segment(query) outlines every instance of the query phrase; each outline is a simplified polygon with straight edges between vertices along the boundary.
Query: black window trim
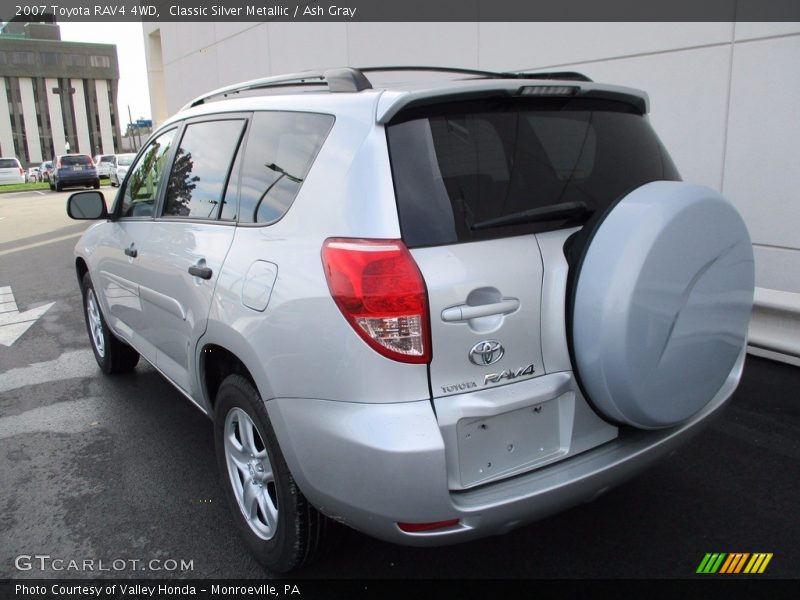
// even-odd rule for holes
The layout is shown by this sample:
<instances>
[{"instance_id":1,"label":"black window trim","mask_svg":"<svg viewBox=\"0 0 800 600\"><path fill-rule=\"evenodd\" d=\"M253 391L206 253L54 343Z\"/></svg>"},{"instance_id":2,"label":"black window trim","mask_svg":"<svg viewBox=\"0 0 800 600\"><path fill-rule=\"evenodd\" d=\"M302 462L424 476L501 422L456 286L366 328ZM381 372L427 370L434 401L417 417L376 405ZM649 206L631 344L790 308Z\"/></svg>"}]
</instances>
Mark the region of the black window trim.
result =
<instances>
[{"instance_id":1,"label":"black window trim","mask_svg":"<svg viewBox=\"0 0 800 600\"><path fill-rule=\"evenodd\" d=\"M167 126L152 133L137 153L125 178L119 188L115 201L111 218L112 221L154 221L157 208L166 186L165 179L163 176L156 191L153 208L153 214L149 216L133 217L121 216L121 212L124 201L124 196L129 180L129 174L138 163L144 152L155 139L170 131L175 131L177 137L183 129L183 121L171 123ZM168 157L165 165L165 169L171 170L172 162L177 149L174 143L169 151Z\"/></svg>"},{"instance_id":2,"label":"black window trim","mask_svg":"<svg viewBox=\"0 0 800 600\"><path fill-rule=\"evenodd\" d=\"M154 213L153 220L163 223L194 223L215 224L229 226L236 226L237 220L220 220L222 205L220 205L216 218L180 217L163 215L166 188L177 151L181 144L187 128L189 125L206 122L214 122L230 120L239 120L244 122L231 160L228 166L225 181L223 185L223 198L227 191L228 184L236 158L243 146L243 140L250 129L252 112L223 112L210 114L187 119L181 122L180 130L177 135L177 142L171 150L168 162L168 176L164 178L163 187L160 182L156 204L154 206ZM238 183L236 190L237 202L237 219L238 217Z\"/></svg>"}]
</instances>

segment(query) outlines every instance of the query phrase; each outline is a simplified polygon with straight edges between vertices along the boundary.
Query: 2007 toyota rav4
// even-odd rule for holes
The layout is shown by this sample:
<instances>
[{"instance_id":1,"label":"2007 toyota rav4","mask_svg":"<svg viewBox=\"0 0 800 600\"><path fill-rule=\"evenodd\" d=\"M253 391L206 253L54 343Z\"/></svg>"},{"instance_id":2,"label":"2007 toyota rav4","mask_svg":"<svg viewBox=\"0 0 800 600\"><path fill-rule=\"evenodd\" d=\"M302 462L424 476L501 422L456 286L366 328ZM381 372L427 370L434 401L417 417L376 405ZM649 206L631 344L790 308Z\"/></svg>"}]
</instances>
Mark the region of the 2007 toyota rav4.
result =
<instances>
[{"instance_id":1,"label":"2007 toyota rav4","mask_svg":"<svg viewBox=\"0 0 800 600\"><path fill-rule=\"evenodd\" d=\"M160 127L137 156L109 213L99 191L73 194L67 208L73 218L100 219L77 243L75 261L91 344L100 367L108 374L131 370L142 356L213 420L219 466L235 520L259 561L280 572L306 563L318 545L329 518L388 541L414 545L446 544L499 533L595 497L674 449L707 422L730 398L741 375L755 280L749 235L735 208L713 190L684 183L647 121L647 96L635 90L593 83L576 73L498 74L452 70L421 83L374 87L362 71L348 68L247 82L200 97Z\"/></svg>"}]
</instances>

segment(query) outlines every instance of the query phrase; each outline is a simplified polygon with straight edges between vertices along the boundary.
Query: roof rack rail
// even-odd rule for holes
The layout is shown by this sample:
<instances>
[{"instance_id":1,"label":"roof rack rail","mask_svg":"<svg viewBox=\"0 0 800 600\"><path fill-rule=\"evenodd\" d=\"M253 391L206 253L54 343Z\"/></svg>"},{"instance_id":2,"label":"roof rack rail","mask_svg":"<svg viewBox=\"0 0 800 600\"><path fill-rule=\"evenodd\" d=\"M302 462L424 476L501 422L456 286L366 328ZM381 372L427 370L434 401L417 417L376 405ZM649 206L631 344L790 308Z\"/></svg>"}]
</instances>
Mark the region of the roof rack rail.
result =
<instances>
[{"instance_id":1,"label":"roof rack rail","mask_svg":"<svg viewBox=\"0 0 800 600\"><path fill-rule=\"evenodd\" d=\"M536 72L532 73L517 71L500 72L462 68L457 68L430 66L379 66L358 68L361 73L378 72L403 72L407 71L451 73L469 75L484 78L523 79L547 79L592 82L590 78L580 72L568 71Z\"/></svg>"},{"instance_id":2,"label":"roof rack rail","mask_svg":"<svg viewBox=\"0 0 800 600\"><path fill-rule=\"evenodd\" d=\"M225 98L242 92L260 89L301 86L318 86L327 85L330 92L358 92L372 87L368 79L359 70L348 67L334 69L311 71L261 78L235 84L217 89L196 98L184 106L181 110L185 110L205 103L210 100L221 96Z\"/></svg>"},{"instance_id":3,"label":"roof rack rail","mask_svg":"<svg viewBox=\"0 0 800 600\"><path fill-rule=\"evenodd\" d=\"M245 91L284 87L315 86L327 85L329 92L358 92L373 88L364 73L377 72L436 72L469 75L479 78L502 79L549 79L591 82L591 79L580 73L569 71L543 72L539 73L509 72L497 72L471 69L428 66L380 66L376 67L355 68L349 67L303 72L256 79L220 88L198 97L184 106L181 110L197 106L217 97L227 98Z\"/></svg>"}]
</instances>

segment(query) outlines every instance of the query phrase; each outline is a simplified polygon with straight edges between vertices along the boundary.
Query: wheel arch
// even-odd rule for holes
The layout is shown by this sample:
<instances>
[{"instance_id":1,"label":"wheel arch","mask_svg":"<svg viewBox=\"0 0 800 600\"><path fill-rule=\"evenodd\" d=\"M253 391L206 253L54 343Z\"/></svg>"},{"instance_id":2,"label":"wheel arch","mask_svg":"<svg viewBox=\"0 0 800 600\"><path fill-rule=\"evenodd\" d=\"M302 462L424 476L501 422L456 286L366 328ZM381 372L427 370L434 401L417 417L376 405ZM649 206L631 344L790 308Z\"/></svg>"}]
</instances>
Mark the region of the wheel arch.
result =
<instances>
[{"instance_id":1,"label":"wheel arch","mask_svg":"<svg viewBox=\"0 0 800 600\"><path fill-rule=\"evenodd\" d=\"M240 374L253 383L264 401L271 399L273 394L263 367L245 338L230 328L215 322L209 322L206 332L200 339L197 346L197 359L196 363L198 383L209 411L209 416L213 415L217 392L224 378L231 374Z\"/></svg>"},{"instance_id":2,"label":"wheel arch","mask_svg":"<svg viewBox=\"0 0 800 600\"><path fill-rule=\"evenodd\" d=\"M88 271L88 266L85 260L81 256L77 256L75 260L75 265L76 273L79 285L80 286L82 282L84 276Z\"/></svg>"}]
</instances>

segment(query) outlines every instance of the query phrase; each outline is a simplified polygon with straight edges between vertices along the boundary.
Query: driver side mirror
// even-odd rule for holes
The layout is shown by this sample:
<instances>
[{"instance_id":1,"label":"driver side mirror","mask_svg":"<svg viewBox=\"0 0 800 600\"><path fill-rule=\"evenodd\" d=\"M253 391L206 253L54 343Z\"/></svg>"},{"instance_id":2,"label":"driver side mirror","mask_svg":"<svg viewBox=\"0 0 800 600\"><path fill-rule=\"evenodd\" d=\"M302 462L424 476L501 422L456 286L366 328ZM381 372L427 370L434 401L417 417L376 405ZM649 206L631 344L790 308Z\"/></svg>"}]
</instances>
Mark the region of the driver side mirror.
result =
<instances>
[{"instance_id":1,"label":"driver side mirror","mask_svg":"<svg viewBox=\"0 0 800 600\"><path fill-rule=\"evenodd\" d=\"M104 196L102 192L94 191L84 191L74 193L70 196L67 202L67 213L70 218L78 220L94 220L108 218L108 212Z\"/></svg>"}]
</instances>

